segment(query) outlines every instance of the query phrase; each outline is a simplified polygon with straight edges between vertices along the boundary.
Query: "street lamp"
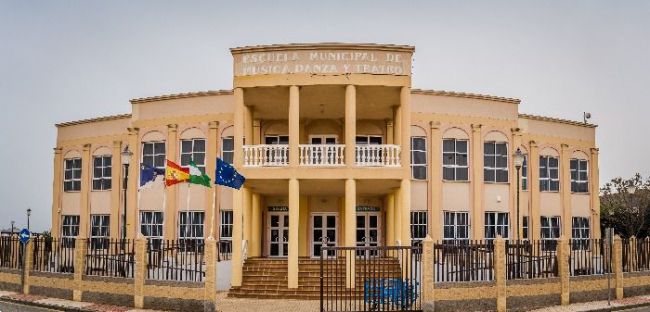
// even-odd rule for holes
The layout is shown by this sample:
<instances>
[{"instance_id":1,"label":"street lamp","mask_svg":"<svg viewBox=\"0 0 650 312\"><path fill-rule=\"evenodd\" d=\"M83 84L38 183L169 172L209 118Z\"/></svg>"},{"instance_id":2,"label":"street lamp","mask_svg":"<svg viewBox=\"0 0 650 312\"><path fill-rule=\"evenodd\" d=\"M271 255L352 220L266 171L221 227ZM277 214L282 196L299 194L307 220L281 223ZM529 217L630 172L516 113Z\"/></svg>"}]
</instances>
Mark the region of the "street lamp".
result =
<instances>
[{"instance_id":1,"label":"street lamp","mask_svg":"<svg viewBox=\"0 0 650 312\"><path fill-rule=\"evenodd\" d=\"M11 223L11 235L13 238L14 232L14 227L15 221L12 220Z\"/></svg>"},{"instance_id":2,"label":"street lamp","mask_svg":"<svg viewBox=\"0 0 650 312\"><path fill-rule=\"evenodd\" d=\"M27 229L30 230L30 218L32 210L29 207L27 210Z\"/></svg>"},{"instance_id":3,"label":"street lamp","mask_svg":"<svg viewBox=\"0 0 650 312\"><path fill-rule=\"evenodd\" d=\"M525 157L519 147L517 149L513 157L514 163L516 169L517 183L517 196L516 202L517 206L517 240L521 239L520 238L520 206L520 171L523 165Z\"/></svg>"},{"instance_id":4,"label":"street lamp","mask_svg":"<svg viewBox=\"0 0 650 312\"><path fill-rule=\"evenodd\" d=\"M124 149L121 154L121 162L124 168L124 179L123 183L124 201L123 211L122 224L122 238L126 240L126 230L127 200L127 190L128 180L129 166L133 153L129 149L128 144Z\"/></svg>"}]
</instances>

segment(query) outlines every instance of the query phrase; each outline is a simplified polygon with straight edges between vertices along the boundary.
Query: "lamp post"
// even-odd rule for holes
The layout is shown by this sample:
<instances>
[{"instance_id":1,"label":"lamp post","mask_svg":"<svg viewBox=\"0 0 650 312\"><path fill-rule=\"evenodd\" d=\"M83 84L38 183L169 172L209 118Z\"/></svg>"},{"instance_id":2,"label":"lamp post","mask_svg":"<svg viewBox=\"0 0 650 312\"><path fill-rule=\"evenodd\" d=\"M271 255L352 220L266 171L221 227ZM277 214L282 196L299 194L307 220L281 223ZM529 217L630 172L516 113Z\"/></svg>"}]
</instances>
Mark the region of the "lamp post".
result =
<instances>
[{"instance_id":1,"label":"lamp post","mask_svg":"<svg viewBox=\"0 0 650 312\"><path fill-rule=\"evenodd\" d=\"M12 220L11 223L11 235L13 238L14 232L14 227L15 221Z\"/></svg>"},{"instance_id":2,"label":"lamp post","mask_svg":"<svg viewBox=\"0 0 650 312\"><path fill-rule=\"evenodd\" d=\"M123 187L124 197L123 213L122 220L122 238L126 240L126 235L127 229L126 225L127 215L127 194L128 180L129 166L133 153L129 149L128 144L124 149L121 154L121 162L124 168L124 179L123 183L124 183Z\"/></svg>"},{"instance_id":3,"label":"lamp post","mask_svg":"<svg viewBox=\"0 0 650 312\"><path fill-rule=\"evenodd\" d=\"M520 240L520 178L520 171L523 165L525 159L523 153L518 147L513 157L515 168L516 168L517 184L516 186L517 190L516 194L517 194L516 198L517 218L517 240Z\"/></svg>"},{"instance_id":4,"label":"lamp post","mask_svg":"<svg viewBox=\"0 0 650 312\"><path fill-rule=\"evenodd\" d=\"M26 212L27 212L27 229L30 230L30 218L32 210L29 207Z\"/></svg>"}]
</instances>

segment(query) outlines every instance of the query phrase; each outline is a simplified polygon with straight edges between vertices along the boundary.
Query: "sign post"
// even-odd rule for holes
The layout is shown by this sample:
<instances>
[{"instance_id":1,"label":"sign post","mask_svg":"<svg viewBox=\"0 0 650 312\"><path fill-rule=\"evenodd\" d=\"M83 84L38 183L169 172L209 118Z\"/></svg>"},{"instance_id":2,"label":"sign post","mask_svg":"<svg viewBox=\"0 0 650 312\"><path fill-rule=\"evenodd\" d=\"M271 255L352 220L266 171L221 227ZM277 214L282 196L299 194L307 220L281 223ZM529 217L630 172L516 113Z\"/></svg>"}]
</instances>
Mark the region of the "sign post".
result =
<instances>
[{"instance_id":1,"label":"sign post","mask_svg":"<svg viewBox=\"0 0 650 312\"><path fill-rule=\"evenodd\" d=\"M26 273L25 263L26 244L27 244L31 236L31 234L29 230L25 228L24 228L20 231L19 235L19 239L21 243L21 260L22 266L21 264L22 269L21 280L21 289L24 289L25 281L25 271Z\"/></svg>"}]
</instances>

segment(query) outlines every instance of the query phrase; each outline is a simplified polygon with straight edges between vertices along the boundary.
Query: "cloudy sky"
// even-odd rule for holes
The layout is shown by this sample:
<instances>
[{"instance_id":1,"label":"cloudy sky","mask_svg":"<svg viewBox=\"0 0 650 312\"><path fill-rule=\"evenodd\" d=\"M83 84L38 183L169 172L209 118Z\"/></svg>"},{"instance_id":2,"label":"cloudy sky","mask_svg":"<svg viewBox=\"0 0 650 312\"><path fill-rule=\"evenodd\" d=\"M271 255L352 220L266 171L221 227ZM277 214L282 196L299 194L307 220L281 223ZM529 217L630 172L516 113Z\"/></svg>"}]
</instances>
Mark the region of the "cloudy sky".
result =
<instances>
[{"instance_id":1,"label":"cloudy sky","mask_svg":"<svg viewBox=\"0 0 650 312\"><path fill-rule=\"evenodd\" d=\"M521 112L580 120L584 111L591 112L598 127L597 138L601 153L601 183L617 176L631 176L635 171L650 176L650 131L646 124L650 114L650 1L427 1L294 1L237 2L236 5L214 1L0 1L0 161L4 173L0 181L0 228L8 228L11 219L21 227L26 223L25 210L30 206L34 211L32 226L36 230L50 229L52 164L56 122L130 112L129 99L170 93L231 88L231 56L227 48L246 45L300 42L366 42L407 44L416 46L413 86L417 88L481 93L522 99Z\"/></svg>"}]
</instances>

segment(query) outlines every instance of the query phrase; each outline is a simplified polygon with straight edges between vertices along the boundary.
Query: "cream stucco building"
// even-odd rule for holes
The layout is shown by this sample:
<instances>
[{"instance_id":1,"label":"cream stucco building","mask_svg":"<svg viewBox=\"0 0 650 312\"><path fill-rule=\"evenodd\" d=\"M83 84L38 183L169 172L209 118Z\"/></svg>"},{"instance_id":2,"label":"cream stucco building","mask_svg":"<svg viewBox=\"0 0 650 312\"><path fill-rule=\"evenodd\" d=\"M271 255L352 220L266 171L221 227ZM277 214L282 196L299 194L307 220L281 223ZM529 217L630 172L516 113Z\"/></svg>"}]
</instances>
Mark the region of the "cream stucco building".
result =
<instances>
[{"instance_id":1,"label":"cream stucco building","mask_svg":"<svg viewBox=\"0 0 650 312\"><path fill-rule=\"evenodd\" d=\"M52 230L55 237L121 237L123 200L122 177L128 174L126 228L128 238L140 233L154 239L202 239L209 236L232 241L232 286L242 284L242 256L287 258L289 288L298 287L298 258L317 256L324 236L330 245L347 246L405 245L429 235L436 240L490 239L500 235L510 238L554 239L562 235L576 238L599 237L598 158L594 125L520 113L517 99L467 93L411 89L411 63L414 46L333 43L256 46L230 49L234 59L233 90L197 92L131 99L132 113L58 124L54 163ZM217 156L231 162L247 179L245 187L238 191L222 187L208 188L183 184L165 188L161 179L139 190L139 162L163 168L165 158L185 166L191 158L213 178ZM520 209L517 215L517 176L512 156L518 148L527 156L521 175ZM122 169L120 152L127 146L135 154L128 173Z\"/></svg>"}]
</instances>

